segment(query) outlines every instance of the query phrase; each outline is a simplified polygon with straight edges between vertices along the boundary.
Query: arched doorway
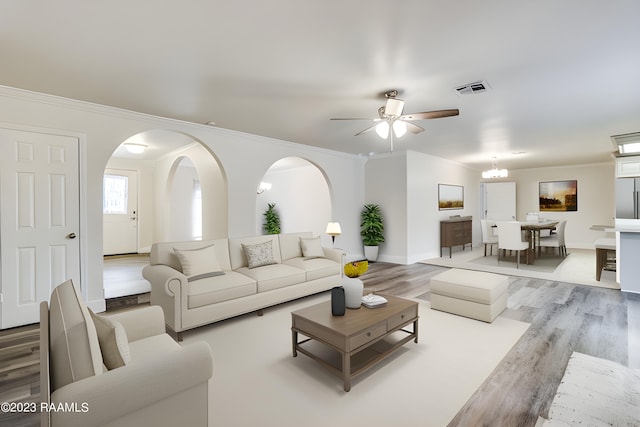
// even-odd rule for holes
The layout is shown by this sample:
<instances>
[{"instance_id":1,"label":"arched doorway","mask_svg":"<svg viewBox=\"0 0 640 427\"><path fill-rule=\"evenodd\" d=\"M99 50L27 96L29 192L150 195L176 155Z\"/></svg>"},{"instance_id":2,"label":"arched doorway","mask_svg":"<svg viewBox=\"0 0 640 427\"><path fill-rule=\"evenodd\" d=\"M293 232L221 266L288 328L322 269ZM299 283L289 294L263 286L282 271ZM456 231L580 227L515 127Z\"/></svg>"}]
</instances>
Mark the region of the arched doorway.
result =
<instances>
[{"instance_id":1,"label":"arched doorway","mask_svg":"<svg viewBox=\"0 0 640 427\"><path fill-rule=\"evenodd\" d=\"M218 160L208 147L192 136L177 132L164 130L151 130L130 137L115 150L104 171L131 171L137 175L137 202L129 201L137 204L136 217L136 254L147 254L154 242L171 240L173 235L182 240L208 239L226 236L228 220L228 202L226 176ZM125 278L122 274L122 269L117 273L112 273L105 257L104 278L105 298L111 298L147 292L148 285L138 272L147 261L140 262L135 266L130 257ZM172 211L178 203L174 196L182 192L192 198L188 203L191 215L188 227L195 226L192 220L198 217L203 219L198 228L202 232L194 234L192 228L185 234L183 225L184 215ZM126 147L131 144L137 144L146 148L142 153L128 152ZM199 187L199 207L194 202L196 180ZM199 215L193 211L200 209Z\"/></svg>"},{"instance_id":2,"label":"arched doorway","mask_svg":"<svg viewBox=\"0 0 640 427\"><path fill-rule=\"evenodd\" d=\"M298 157L286 157L272 164L261 179L263 183L270 184L270 188L260 191L260 183L257 183L256 210L256 234L263 234L263 214L270 203L275 203L281 222L281 232L285 233L292 232L311 231L314 235L320 235L327 239L326 243L330 245L329 237L324 234L327 223L332 220L332 209L330 188L324 172L315 164L305 159Z\"/></svg>"}]
</instances>

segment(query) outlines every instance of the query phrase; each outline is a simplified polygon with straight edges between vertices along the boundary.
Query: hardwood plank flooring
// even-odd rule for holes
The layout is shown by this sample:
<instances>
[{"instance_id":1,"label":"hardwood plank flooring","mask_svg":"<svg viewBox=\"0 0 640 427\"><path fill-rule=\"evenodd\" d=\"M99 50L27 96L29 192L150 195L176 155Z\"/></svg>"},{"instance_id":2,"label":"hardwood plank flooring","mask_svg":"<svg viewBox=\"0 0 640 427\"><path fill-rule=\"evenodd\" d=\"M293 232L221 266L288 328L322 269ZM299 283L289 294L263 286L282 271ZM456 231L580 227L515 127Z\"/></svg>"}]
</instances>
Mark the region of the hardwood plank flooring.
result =
<instances>
[{"instance_id":1,"label":"hardwood plank flooring","mask_svg":"<svg viewBox=\"0 0 640 427\"><path fill-rule=\"evenodd\" d=\"M502 316L531 323L528 330L451 422L449 426L535 426L539 416L546 417L553 397L572 351L577 351L631 366L640 367L638 343L640 332L640 295L627 294L614 290L544 280L510 277L508 306ZM39 331L37 324L0 331L0 401L39 401ZM361 277L365 285L365 292L378 292L430 301L430 278L447 268L423 264L399 265L376 262L370 264L369 271ZM39 424L38 417L13 414L0 414L0 426L35 426ZM630 361L630 348L636 349Z\"/></svg>"},{"instance_id":2,"label":"hardwood plank flooring","mask_svg":"<svg viewBox=\"0 0 640 427\"><path fill-rule=\"evenodd\" d=\"M0 402L39 402L40 391L39 376L39 324L18 327L0 331ZM39 414L0 413L0 426L27 427L39 425Z\"/></svg>"},{"instance_id":3,"label":"hardwood plank flooring","mask_svg":"<svg viewBox=\"0 0 640 427\"><path fill-rule=\"evenodd\" d=\"M451 422L448 426L535 426L539 416L547 418L550 405L562 377L571 353L575 351L617 362L627 366L640 366L639 353L629 354L629 339L638 335L640 330L637 320L630 325L627 319L638 319L640 315L640 295L624 293L617 290L534 279L511 277L508 292L508 306L502 316L530 323L528 330ZM362 276L366 291L385 292L429 300L429 278L445 269L429 265L391 266L373 262L368 272ZM395 289L394 283L401 285Z\"/></svg>"}]
</instances>

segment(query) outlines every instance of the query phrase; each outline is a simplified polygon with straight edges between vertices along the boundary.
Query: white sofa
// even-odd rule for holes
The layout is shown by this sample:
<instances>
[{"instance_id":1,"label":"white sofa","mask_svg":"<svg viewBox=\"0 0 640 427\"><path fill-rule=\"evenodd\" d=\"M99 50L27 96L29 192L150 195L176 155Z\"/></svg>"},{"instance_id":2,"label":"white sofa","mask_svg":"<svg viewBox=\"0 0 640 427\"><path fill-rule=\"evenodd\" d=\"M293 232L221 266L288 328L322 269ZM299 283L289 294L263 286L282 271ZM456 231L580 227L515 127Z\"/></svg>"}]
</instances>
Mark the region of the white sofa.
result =
<instances>
[{"instance_id":1,"label":"white sofa","mask_svg":"<svg viewBox=\"0 0 640 427\"><path fill-rule=\"evenodd\" d=\"M151 284L151 304L160 306L164 311L167 326L176 333L178 340L182 339L181 332L190 329L253 311L259 311L266 307L327 290L341 283L340 271L342 251L337 249L321 247L319 237L313 238L311 233L306 232L201 241L153 243L150 254L150 264L143 268L143 275ZM271 247L272 264L250 267L247 250L258 246ZM208 263L190 261L189 272L185 271L185 256L194 258L207 256ZM209 269L201 264L211 264Z\"/></svg>"},{"instance_id":2,"label":"white sofa","mask_svg":"<svg viewBox=\"0 0 640 427\"><path fill-rule=\"evenodd\" d=\"M199 342L183 347L166 334L163 313L159 307L149 307L129 310L114 315L95 315L86 307L71 281L66 281L53 290L50 306L45 300L40 305L40 348L41 426L48 426L191 426L208 426L208 381L212 376L213 364L211 351L207 343Z\"/></svg>"}]
</instances>

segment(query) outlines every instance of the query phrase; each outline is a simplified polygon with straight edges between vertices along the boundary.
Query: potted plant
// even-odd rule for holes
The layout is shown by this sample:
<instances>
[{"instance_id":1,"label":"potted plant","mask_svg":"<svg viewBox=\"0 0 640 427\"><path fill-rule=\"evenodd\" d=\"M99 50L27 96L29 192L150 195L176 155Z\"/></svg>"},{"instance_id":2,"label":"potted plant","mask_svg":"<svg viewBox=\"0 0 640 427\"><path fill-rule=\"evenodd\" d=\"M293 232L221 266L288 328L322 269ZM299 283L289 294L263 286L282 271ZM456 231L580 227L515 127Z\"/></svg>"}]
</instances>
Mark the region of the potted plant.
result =
<instances>
[{"instance_id":1,"label":"potted plant","mask_svg":"<svg viewBox=\"0 0 640 427\"><path fill-rule=\"evenodd\" d=\"M366 260L375 261L378 255L379 244L385 241L383 233L384 231L383 219L381 213L380 207L376 204L365 204L361 212L361 228L360 232L363 242Z\"/></svg>"},{"instance_id":2,"label":"potted plant","mask_svg":"<svg viewBox=\"0 0 640 427\"><path fill-rule=\"evenodd\" d=\"M275 209L275 203L269 203L268 208L263 214L265 218L265 221L263 225L263 230L268 234L279 234L281 230L280 227L280 219L278 214Z\"/></svg>"}]
</instances>

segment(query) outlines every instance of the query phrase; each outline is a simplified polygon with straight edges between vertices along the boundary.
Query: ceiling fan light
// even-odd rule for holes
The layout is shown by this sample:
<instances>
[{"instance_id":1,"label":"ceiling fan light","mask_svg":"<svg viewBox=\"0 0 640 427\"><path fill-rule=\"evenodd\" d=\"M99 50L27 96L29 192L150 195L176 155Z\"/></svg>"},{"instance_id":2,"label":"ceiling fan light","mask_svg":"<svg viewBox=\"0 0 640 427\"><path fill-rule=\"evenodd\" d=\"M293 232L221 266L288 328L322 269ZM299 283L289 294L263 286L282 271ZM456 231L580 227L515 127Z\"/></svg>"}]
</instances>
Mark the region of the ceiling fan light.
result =
<instances>
[{"instance_id":1,"label":"ceiling fan light","mask_svg":"<svg viewBox=\"0 0 640 427\"><path fill-rule=\"evenodd\" d=\"M399 138L406 134L407 130L407 126L406 122L399 120L395 120L397 121L394 121L392 126L393 128L394 135Z\"/></svg>"},{"instance_id":2,"label":"ceiling fan light","mask_svg":"<svg viewBox=\"0 0 640 427\"><path fill-rule=\"evenodd\" d=\"M381 121L375 128L376 132L381 138L386 139L388 138L389 132L389 123L386 121Z\"/></svg>"},{"instance_id":3,"label":"ceiling fan light","mask_svg":"<svg viewBox=\"0 0 640 427\"><path fill-rule=\"evenodd\" d=\"M134 143L125 143L123 144L125 148L125 149L131 153L136 154L140 154L144 152L146 150L147 146L146 144Z\"/></svg>"}]
</instances>

